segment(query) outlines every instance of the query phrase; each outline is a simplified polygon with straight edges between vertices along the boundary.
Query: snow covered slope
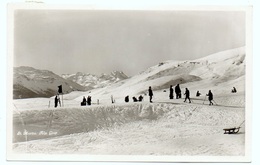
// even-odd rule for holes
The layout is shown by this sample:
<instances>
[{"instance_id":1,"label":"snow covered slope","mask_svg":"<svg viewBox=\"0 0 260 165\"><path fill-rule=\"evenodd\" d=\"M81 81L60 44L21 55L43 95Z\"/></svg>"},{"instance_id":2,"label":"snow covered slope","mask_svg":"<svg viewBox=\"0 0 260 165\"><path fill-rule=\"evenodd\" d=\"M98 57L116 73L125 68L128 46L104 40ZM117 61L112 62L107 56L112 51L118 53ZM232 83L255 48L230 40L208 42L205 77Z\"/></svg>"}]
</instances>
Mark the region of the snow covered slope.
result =
<instances>
[{"instance_id":1,"label":"snow covered slope","mask_svg":"<svg viewBox=\"0 0 260 165\"><path fill-rule=\"evenodd\" d=\"M85 90L83 87L71 81L64 79L50 71L45 70L41 70L35 69L31 67L22 66L20 67L15 67L14 70L14 81L13 85L14 89L13 94L14 92L14 98L21 98L42 97L50 97L56 94L58 89L58 85L62 85L64 93L68 93L72 91L76 91L80 90L81 91Z\"/></svg>"},{"instance_id":2,"label":"snow covered slope","mask_svg":"<svg viewBox=\"0 0 260 165\"><path fill-rule=\"evenodd\" d=\"M117 83L112 84L101 89L96 89L91 91L92 98L103 100L109 103L112 94L116 101L123 102L125 96L129 95L130 97L142 95L146 95L149 86L151 86L155 93L154 97L160 97L160 95L164 95L163 91L167 92L170 85L180 84L183 92L186 87L190 90L191 94L193 97L198 89L203 95L211 89L215 95L224 92L229 94L234 85L239 91L245 91L245 47L233 49L221 52L196 60L188 61L168 61L162 62L155 66L151 67L135 76ZM88 91L80 93L71 93L64 97L71 99L81 100L83 95L89 95Z\"/></svg>"},{"instance_id":3,"label":"snow covered slope","mask_svg":"<svg viewBox=\"0 0 260 165\"><path fill-rule=\"evenodd\" d=\"M246 114L245 105L245 55L244 48L238 48L217 53L201 59L189 61L170 61L162 62L155 66L151 67L135 76L101 88L93 89L85 92L74 91L64 95L64 107L53 108L53 98L16 99L13 103L13 151L19 153L70 154L107 155L134 155L207 156L245 156L245 144L247 131L244 124ZM169 86L180 83L183 93L186 86L190 89L192 103L184 103L182 99L169 100ZM231 135L224 134L223 128L237 127L241 126L240 133ZM92 95L92 106L79 106L83 96ZM205 94L211 89L214 95L214 106L209 106ZM153 103L149 103L149 96L147 96L147 90L150 85L154 91ZM144 95L144 102L133 103L131 97L140 95ZM130 102L125 104L124 99L126 95L130 96ZM238 93L230 93L233 86L237 88ZM201 92L202 96L194 97L197 90ZM111 94L116 101L111 105Z\"/></svg>"},{"instance_id":4,"label":"snow covered slope","mask_svg":"<svg viewBox=\"0 0 260 165\"><path fill-rule=\"evenodd\" d=\"M83 86L93 88L97 88L107 86L111 84L128 78L123 72L119 71L114 71L110 73L112 74L102 74L99 76L98 76L91 74L87 74L79 72L78 72L75 74L62 74L61 76L65 79L67 79L77 83Z\"/></svg>"}]
</instances>

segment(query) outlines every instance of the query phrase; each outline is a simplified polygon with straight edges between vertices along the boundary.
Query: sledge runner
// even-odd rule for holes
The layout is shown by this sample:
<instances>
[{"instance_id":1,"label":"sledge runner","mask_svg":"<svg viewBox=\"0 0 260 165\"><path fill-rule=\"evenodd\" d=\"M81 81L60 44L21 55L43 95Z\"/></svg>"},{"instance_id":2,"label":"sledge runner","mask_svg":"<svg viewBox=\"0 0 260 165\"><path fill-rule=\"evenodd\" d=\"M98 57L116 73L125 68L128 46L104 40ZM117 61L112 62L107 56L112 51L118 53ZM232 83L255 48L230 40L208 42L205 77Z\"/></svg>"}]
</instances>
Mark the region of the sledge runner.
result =
<instances>
[{"instance_id":1,"label":"sledge runner","mask_svg":"<svg viewBox=\"0 0 260 165\"><path fill-rule=\"evenodd\" d=\"M186 90L184 94L185 96L185 100L184 101L185 103L188 98L189 102L190 104L191 102L190 97L190 93L187 87Z\"/></svg>"},{"instance_id":2,"label":"sledge runner","mask_svg":"<svg viewBox=\"0 0 260 165\"><path fill-rule=\"evenodd\" d=\"M174 97L173 91L174 93L173 87L174 86L170 85L170 91L169 98L171 99L175 98Z\"/></svg>"},{"instance_id":3,"label":"sledge runner","mask_svg":"<svg viewBox=\"0 0 260 165\"><path fill-rule=\"evenodd\" d=\"M212 103L213 97L213 93L211 91L210 89L208 94L205 95L208 96L208 99L210 103L209 104L209 105L213 105L213 101Z\"/></svg>"},{"instance_id":4,"label":"sledge runner","mask_svg":"<svg viewBox=\"0 0 260 165\"><path fill-rule=\"evenodd\" d=\"M152 102L153 92L151 88L151 86L149 86L148 92L149 94L151 104Z\"/></svg>"}]
</instances>

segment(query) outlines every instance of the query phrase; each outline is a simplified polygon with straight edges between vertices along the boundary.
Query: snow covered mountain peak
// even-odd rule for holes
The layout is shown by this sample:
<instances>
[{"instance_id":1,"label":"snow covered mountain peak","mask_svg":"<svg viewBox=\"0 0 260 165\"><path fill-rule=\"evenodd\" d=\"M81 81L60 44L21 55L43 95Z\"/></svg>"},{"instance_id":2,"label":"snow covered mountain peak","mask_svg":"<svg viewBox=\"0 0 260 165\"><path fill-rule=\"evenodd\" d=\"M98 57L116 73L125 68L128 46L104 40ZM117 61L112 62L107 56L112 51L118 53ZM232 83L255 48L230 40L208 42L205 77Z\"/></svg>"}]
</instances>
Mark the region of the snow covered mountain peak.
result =
<instances>
[{"instance_id":1,"label":"snow covered mountain peak","mask_svg":"<svg viewBox=\"0 0 260 165\"><path fill-rule=\"evenodd\" d=\"M20 67L14 67L14 71L13 75L14 75L13 93L13 97L16 98L40 97L50 97L56 94L59 85L63 85L63 91L64 93L68 93L72 91L83 91L86 89L80 85L68 80L64 79L50 71L46 70L41 70L33 68L33 67L22 66Z\"/></svg>"},{"instance_id":2,"label":"snow covered mountain peak","mask_svg":"<svg viewBox=\"0 0 260 165\"><path fill-rule=\"evenodd\" d=\"M105 90L98 89L91 91L92 95L101 98L108 98L112 95L119 98L123 98L128 95L133 96L143 95L147 94L147 90L150 85L154 91L158 91L158 93L162 94L161 91L167 91L170 85L180 84L181 88L189 88L191 92L195 92L198 90L205 93L210 89L217 93L221 93L225 89L229 92L232 87L235 86L241 91L245 91L245 47L238 48L224 51L217 53L195 60L174 61L168 60L170 61L161 62L156 65L151 67L140 73L123 81L116 83L107 86ZM110 75L103 75L103 77L107 77ZM120 99L121 101L124 99Z\"/></svg>"},{"instance_id":3,"label":"snow covered mountain peak","mask_svg":"<svg viewBox=\"0 0 260 165\"><path fill-rule=\"evenodd\" d=\"M63 74L62 77L64 78L72 81L86 87L97 88L107 86L111 84L128 78L122 71L114 71L109 74L103 73L100 76L88 73L88 74L80 72L78 72L75 74Z\"/></svg>"}]
</instances>

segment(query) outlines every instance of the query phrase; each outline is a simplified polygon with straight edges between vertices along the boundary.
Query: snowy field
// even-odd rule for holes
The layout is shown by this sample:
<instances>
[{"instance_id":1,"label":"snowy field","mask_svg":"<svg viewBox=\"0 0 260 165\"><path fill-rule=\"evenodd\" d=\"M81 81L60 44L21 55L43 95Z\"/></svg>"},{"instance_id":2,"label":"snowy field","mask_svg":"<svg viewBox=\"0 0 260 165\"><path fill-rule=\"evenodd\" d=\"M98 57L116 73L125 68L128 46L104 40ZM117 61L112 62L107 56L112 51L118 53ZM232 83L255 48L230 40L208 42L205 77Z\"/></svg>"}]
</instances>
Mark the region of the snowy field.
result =
<instances>
[{"instance_id":1,"label":"snowy field","mask_svg":"<svg viewBox=\"0 0 260 165\"><path fill-rule=\"evenodd\" d=\"M39 109L31 106L31 110L18 111L14 111L14 138L13 151L20 153L43 153L50 154L65 153L76 154L80 153L85 154L138 155L172 155L176 156L180 155L185 156L199 155L204 156L243 156L245 153L245 125L243 124L239 134L224 134L223 128L238 127L243 121L245 117L244 93L230 94L221 97L217 96L214 99L218 105L208 106L208 100L204 101L204 96L192 98L193 103L183 103L183 99L166 100L157 100L153 103L144 102L140 103L117 103L113 105L95 105L88 107L77 107L73 101L66 103L68 107ZM25 101L19 100L15 100L16 107L29 106ZM38 101L44 103L49 99L35 99L34 103ZM23 132L26 128L27 133Z\"/></svg>"},{"instance_id":2,"label":"snowy field","mask_svg":"<svg viewBox=\"0 0 260 165\"><path fill-rule=\"evenodd\" d=\"M104 87L85 92L75 91L62 96L63 106L54 109L53 98L41 98L19 99L13 101L13 151L17 153L74 154L105 155L159 155L182 156L245 156L245 114L245 53L243 47L214 54L201 59L190 61L166 61L150 68L130 78ZM189 87L192 103L184 103L184 98L169 100L169 88L170 84L180 84L183 94L185 89ZM92 106L80 107L83 96L92 96ZM238 127L242 125L238 134L224 134L223 128L231 128ZM214 105L210 107L206 95L210 89L214 95ZM148 102L147 90L150 85L154 91L153 103ZM144 96L144 102L132 103L132 97L140 95ZM126 95L130 95L130 102L125 104L124 99ZM237 87L238 93L230 93L233 87ZM197 89L202 93L200 97L195 96ZM115 99L115 103L111 104L111 96Z\"/></svg>"}]
</instances>

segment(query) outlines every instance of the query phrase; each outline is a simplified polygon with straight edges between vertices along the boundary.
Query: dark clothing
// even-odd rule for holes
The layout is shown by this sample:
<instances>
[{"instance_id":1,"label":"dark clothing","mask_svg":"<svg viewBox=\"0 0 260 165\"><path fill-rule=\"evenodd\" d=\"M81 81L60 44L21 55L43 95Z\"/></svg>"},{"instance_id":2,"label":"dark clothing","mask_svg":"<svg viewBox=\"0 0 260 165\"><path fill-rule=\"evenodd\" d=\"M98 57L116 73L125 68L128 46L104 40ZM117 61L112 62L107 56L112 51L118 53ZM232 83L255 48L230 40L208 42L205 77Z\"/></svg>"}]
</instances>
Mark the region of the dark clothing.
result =
<instances>
[{"instance_id":1,"label":"dark clothing","mask_svg":"<svg viewBox=\"0 0 260 165\"><path fill-rule=\"evenodd\" d=\"M133 97L133 102L137 102L138 101L136 97Z\"/></svg>"},{"instance_id":2,"label":"dark clothing","mask_svg":"<svg viewBox=\"0 0 260 165\"><path fill-rule=\"evenodd\" d=\"M196 97L198 97L202 94L200 92L199 94L199 90L198 92L197 90Z\"/></svg>"},{"instance_id":3,"label":"dark clothing","mask_svg":"<svg viewBox=\"0 0 260 165\"><path fill-rule=\"evenodd\" d=\"M149 91L149 96L153 96L153 92L151 88L149 88L148 93Z\"/></svg>"},{"instance_id":4,"label":"dark clothing","mask_svg":"<svg viewBox=\"0 0 260 165\"><path fill-rule=\"evenodd\" d=\"M232 93L236 93L237 91L235 87L233 87Z\"/></svg>"},{"instance_id":5,"label":"dark clothing","mask_svg":"<svg viewBox=\"0 0 260 165\"><path fill-rule=\"evenodd\" d=\"M125 98L125 102L129 102L129 96L126 96Z\"/></svg>"},{"instance_id":6,"label":"dark clothing","mask_svg":"<svg viewBox=\"0 0 260 165\"><path fill-rule=\"evenodd\" d=\"M209 101L213 100L213 96L212 92L209 92L208 95L208 100L211 100Z\"/></svg>"},{"instance_id":7,"label":"dark clothing","mask_svg":"<svg viewBox=\"0 0 260 165\"><path fill-rule=\"evenodd\" d=\"M176 99L181 98L181 90L179 86L179 84L177 84L175 88L176 98Z\"/></svg>"},{"instance_id":8,"label":"dark clothing","mask_svg":"<svg viewBox=\"0 0 260 165\"><path fill-rule=\"evenodd\" d=\"M87 98L83 97L83 101L81 102L81 106L86 106L86 99Z\"/></svg>"},{"instance_id":9,"label":"dark clothing","mask_svg":"<svg viewBox=\"0 0 260 165\"><path fill-rule=\"evenodd\" d=\"M190 93L188 89L187 89L184 95L187 97L185 98L189 98L190 97Z\"/></svg>"},{"instance_id":10,"label":"dark clothing","mask_svg":"<svg viewBox=\"0 0 260 165\"><path fill-rule=\"evenodd\" d=\"M189 102L190 104L191 102L190 97L190 93L188 89L187 88L184 95L186 96L184 101L185 103L188 98Z\"/></svg>"},{"instance_id":11,"label":"dark clothing","mask_svg":"<svg viewBox=\"0 0 260 165\"><path fill-rule=\"evenodd\" d=\"M150 98L150 102L152 102L153 91L152 90L150 86L148 91Z\"/></svg>"},{"instance_id":12,"label":"dark clothing","mask_svg":"<svg viewBox=\"0 0 260 165\"><path fill-rule=\"evenodd\" d=\"M87 104L90 105L91 105L91 97L89 95L87 99Z\"/></svg>"},{"instance_id":13,"label":"dark clothing","mask_svg":"<svg viewBox=\"0 0 260 165\"><path fill-rule=\"evenodd\" d=\"M213 105L213 101L212 103L213 98L213 94L210 90L208 94L207 94L209 102L210 102L209 105Z\"/></svg>"},{"instance_id":14,"label":"dark clothing","mask_svg":"<svg viewBox=\"0 0 260 165\"><path fill-rule=\"evenodd\" d=\"M172 85L170 88L170 92L169 97L171 99L173 99L174 95L173 94L174 89L173 91Z\"/></svg>"},{"instance_id":15,"label":"dark clothing","mask_svg":"<svg viewBox=\"0 0 260 165\"><path fill-rule=\"evenodd\" d=\"M55 98L55 109L58 105L58 102L59 100L57 96Z\"/></svg>"},{"instance_id":16,"label":"dark clothing","mask_svg":"<svg viewBox=\"0 0 260 165\"><path fill-rule=\"evenodd\" d=\"M142 102L143 98L143 96L141 94L138 99L139 99L139 102Z\"/></svg>"}]
</instances>

